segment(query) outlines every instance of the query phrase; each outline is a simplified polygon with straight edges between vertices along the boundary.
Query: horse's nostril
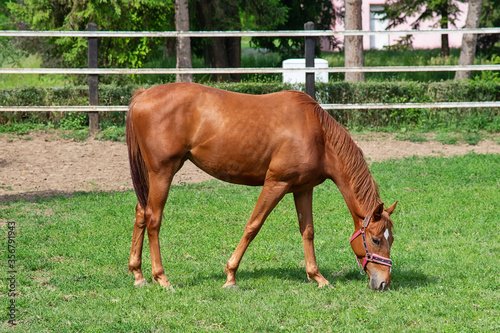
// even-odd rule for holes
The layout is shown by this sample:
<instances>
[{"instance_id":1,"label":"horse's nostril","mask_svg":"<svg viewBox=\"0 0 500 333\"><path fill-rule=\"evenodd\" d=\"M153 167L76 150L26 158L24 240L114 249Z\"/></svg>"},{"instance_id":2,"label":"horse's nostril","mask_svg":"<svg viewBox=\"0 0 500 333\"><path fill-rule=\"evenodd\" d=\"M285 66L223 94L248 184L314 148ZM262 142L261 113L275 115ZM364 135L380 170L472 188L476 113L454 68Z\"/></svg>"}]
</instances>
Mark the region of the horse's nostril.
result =
<instances>
[{"instance_id":1,"label":"horse's nostril","mask_svg":"<svg viewBox=\"0 0 500 333\"><path fill-rule=\"evenodd\" d=\"M379 287L379 291L381 291L385 290L387 285L385 281L381 283Z\"/></svg>"}]
</instances>

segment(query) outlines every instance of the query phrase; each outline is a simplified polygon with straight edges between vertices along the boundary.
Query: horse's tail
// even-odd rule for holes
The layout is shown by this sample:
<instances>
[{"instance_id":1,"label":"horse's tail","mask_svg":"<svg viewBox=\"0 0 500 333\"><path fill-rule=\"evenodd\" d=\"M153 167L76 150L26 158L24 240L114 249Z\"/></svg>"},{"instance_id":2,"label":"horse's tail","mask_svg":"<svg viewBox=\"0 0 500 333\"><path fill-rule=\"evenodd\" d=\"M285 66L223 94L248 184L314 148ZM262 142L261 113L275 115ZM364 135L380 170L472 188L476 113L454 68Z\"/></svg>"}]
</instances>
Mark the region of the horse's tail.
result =
<instances>
[{"instance_id":1,"label":"horse's tail","mask_svg":"<svg viewBox=\"0 0 500 333\"><path fill-rule=\"evenodd\" d=\"M134 129L132 118L133 109L138 99L145 91L144 89L137 91L134 95L130 104L127 116L126 125L126 139L128 150L130 169L133 186L140 205L145 208L148 200L149 186L149 175L142 155L140 149Z\"/></svg>"}]
</instances>

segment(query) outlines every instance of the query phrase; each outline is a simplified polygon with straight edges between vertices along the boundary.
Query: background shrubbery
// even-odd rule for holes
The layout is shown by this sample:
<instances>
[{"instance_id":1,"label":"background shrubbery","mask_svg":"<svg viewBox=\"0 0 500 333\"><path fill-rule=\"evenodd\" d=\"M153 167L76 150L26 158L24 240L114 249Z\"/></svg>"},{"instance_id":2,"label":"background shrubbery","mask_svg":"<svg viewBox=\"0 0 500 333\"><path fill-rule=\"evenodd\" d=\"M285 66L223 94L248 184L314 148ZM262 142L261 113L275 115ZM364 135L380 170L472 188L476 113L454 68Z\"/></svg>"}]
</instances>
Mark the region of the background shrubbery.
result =
<instances>
[{"instance_id":1,"label":"background shrubbery","mask_svg":"<svg viewBox=\"0 0 500 333\"><path fill-rule=\"evenodd\" d=\"M354 103L405 103L495 101L500 101L500 80L472 80L466 81L416 82L377 82L351 83L342 81L318 84L316 88L317 100L321 103L349 104ZM333 110L329 111L338 121L350 128L410 127L431 130L444 127L454 129L484 130L496 132L500 131L499 108L428 109L409 109L365 110ZM31 86L8 89L0 89L0 104L13 106L32 105L46 106L55 105L88 105L88 86L72 86L49 88ZM51 125L65 129L76 129L86 126L88 120L85 114L54 112L1 112L0 117L0 125L26 121ZM304 89L303 85L293 85L274 82L242 82L240 83L205 83L215 87L236 92L255 94L264 94L291 89ZM138 85L99 85L99 105L127 105ZM103 127L123 126L125 117L125 112L102 112L101 117Z\"/></svg>"}]
</instances>

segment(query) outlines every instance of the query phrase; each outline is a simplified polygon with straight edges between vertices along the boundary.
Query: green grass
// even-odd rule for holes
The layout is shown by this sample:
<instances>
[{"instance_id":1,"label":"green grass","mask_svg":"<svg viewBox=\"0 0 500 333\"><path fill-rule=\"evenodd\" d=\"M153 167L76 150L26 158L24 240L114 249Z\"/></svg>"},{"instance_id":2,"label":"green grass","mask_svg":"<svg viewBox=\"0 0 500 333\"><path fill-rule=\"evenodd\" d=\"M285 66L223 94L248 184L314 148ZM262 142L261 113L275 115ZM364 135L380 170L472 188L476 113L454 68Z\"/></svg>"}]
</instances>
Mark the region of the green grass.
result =
<instances>
[{"instance_id":1,"label":"green grass","mask_svg":"<svg viewBox=\"0 0 500 333\"><path fill-rule=\"evenodd\" d=\"M2 202L0 208L0 249L1 263L0 331L13 331L7 325L7 222L16 222L16 283L20 296L16 298L17 331L30 332L112 332L224 331L345 332L377 331L392 332L491 332L500 330L500 235L497 231L500 211L500 155L468 155L450 158L411 158L370 164L386 205L400 200L394 216L395 238L391 256L395 263L390 291L381 293L369 290L367 277L360 275L348 242L353 229L352 220L339 192L331 181L318 186L315 192L316 252L321 271L334 287L319 289L306 278L302 248L292 197L288 194L273 212L245 255L237 275L239 290L221 289L225 279L223 268L240 238L246 221L259 193L259 189L213 182L173 187L167 205L161 235L163 261L169 278L176 290L172 293L154 285L142 288L133 288L133 278L127 271L135 197L133 193L79 193L29 201L13 200ZM148 281L152 280L147 241L144 250L143 270Z\"/></svg>"},{"instance_id":2,"label":"green grass","mask_svg":"<svg viewBox=\"0 0 500 333\"><path fill-rule=\"evenodd\" d=\"M60 74L45 75L33 74L2 74L0 77L0 88L23 87L30 86L49 87L62 86L70 84L70 80L66 79L64 75ZM15 59L15 62L5 60L3 63L0 63L0 67L5 68L42 68L42 57L38 54L33 54Z\"/></svg>"},{"instance_id":3,"label":"green grass","mask_svg":"<svg viewBox=\"0 0 500 333\"><path fill-rule=\"evenodd\" d=\"M455 134L445 133L440 133L436 135L435 140L443 144L453 145L458 144L460 140L459 136Z\"/></svg>"},{"instance_id":4,"label":"green grass","mask_svg":"<svg viewBox=\"0 0 500 333\"><path fill-rule=\"evenodd\" d=\"M24 135L36 131L40 131L52 129L55 127L46 124L30 122L13 122L13 123L2 125L0 127L0 134L10 133L18 135Z\"/></svg>"},{"instance_id":5,"label":"green grass","mask_svg":"<svg viewBox=\"0 0 500 333\"><path fill-rule=\"evenodd\" d=\"M395 140L408 141L416 143L419 143L431 141L436 141L448 145L456 145L461 144L478 145L480 141L487 139L494 140L498 137L498 133L488 133L484 131L465 131L457 132L453 131L449 132L445 131L439 132L435 135L424 131L410 130L404 130L396 134L394 138Z\"/></svg>"},{"instance_id":6,"label":"green grass","mask_svg":"<svg viewBox=\"0 0 500 333\"><path fill-rule=\"evenodd\" d=\"M403 133L398 133L395 137L396 140L407 141L418 143L426 142L429 140L422 133L412 132L407 132Z\"/></svg>"}]
</instances>

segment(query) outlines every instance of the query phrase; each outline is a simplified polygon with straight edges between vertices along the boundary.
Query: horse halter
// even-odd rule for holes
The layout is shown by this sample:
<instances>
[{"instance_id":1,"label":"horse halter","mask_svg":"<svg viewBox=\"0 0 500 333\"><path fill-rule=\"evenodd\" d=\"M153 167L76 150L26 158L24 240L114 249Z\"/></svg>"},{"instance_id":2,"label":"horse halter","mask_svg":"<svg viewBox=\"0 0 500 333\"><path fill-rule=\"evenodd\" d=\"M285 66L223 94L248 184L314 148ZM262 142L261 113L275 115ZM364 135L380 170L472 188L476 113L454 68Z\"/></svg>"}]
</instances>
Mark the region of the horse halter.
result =
<instances>
[{"instance_id":1,"label":"horse halter","mask_svg":"<svg viewBox=\"0 0 500 333\"><path fill-rule=\"evenodd\" d=\"M371 220L371 215L369 214L364 220L360 229L351 237L350 242L351 243L360 235L362 236L362 240L366 255L365 255L362 265L359 259L356 254L356 259L359 267L364 270L368 262L371 262L387 266L392 267L392 260L375 254L370 253L368 249L366 240L365 231Z\"/></svg>"}]
</instances>

